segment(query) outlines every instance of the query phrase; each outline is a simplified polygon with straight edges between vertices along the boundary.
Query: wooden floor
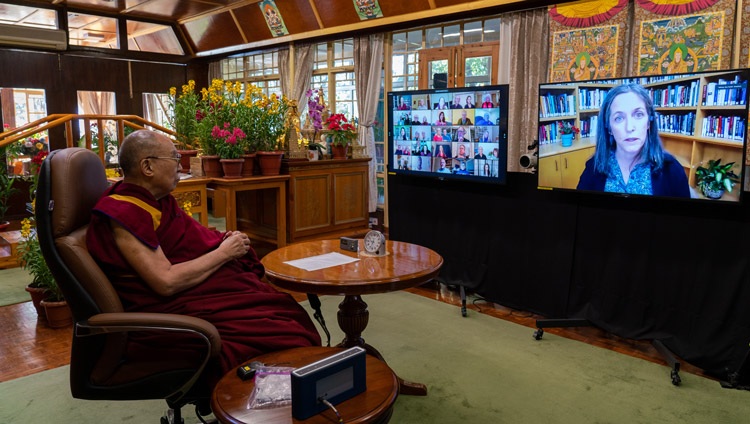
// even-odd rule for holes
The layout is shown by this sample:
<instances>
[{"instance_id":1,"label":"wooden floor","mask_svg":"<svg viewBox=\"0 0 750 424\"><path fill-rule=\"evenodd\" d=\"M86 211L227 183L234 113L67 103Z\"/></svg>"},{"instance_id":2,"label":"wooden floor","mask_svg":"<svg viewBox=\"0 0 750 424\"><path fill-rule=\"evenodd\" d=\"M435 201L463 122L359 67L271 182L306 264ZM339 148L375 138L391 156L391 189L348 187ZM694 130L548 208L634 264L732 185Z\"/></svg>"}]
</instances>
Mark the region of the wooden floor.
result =
<instances>
[{"instance_id":1,"label":"wooden floor","mask_svg":"<svg viewBox=\"0 0 750 424\"><path fill-rule=\"evenodd\" d=\"M0 382L9 380L69 364L72 327L61 329L51 329L37 322L36 312L30 301L19 304L0 307L0 359ZM625 339L609 334L597 328L569 328L545 329L545 332L573 339L642 359L667 365L653 346L648 341L637 341ZM533 343L532 337L536 319L545 317L503 307L496 304L479 301L468 304L469 314L482 313L529 327L529 342ZM446 286L429 283L421 287L410 289L408 291L439 301L460 306L460 297L457 291ZM681 371L705 376L702 371L683 362L681 366ZM670 381L669 368L665 368L665 384ZM305 295L297 295L297 300L303 300ZM460 317L460 309L456 308L456 314Z\"/></svg>"}]
</instances>

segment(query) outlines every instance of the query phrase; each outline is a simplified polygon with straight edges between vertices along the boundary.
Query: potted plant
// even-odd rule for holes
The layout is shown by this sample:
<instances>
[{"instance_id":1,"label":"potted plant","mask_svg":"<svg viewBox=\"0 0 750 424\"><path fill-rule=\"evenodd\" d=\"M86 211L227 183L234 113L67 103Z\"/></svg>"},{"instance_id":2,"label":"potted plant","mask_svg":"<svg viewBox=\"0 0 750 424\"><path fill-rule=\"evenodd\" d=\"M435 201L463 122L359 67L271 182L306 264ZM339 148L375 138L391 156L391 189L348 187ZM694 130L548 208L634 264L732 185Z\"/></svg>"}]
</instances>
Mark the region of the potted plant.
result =
<instances>
[{"instance_id":1,"label":"potted plant","mask_svg":"<svg viewBox=\"0 0 750 424\"><path fill-rule=\"evenodd\" d=\"M243 141L247 135L238 127L232 128L230 122L225 122L221 128L217 124L212 131L212 137L218 141L217 148L224 173L224 178L240 178L242 175L242 169L245 160L241 156L243 153Z\"/></svg>"},{"instance_id":2,"label":"potted plant","mask_svg":"<svg viewBox=\"0 0 750 424\"><path fill-rule=\"evenodd\" d=\"M308 99L307 104L307 118L305 122L306 129L314 131L309 139L305 137L300 137L298 141L300 145L308 150L308 160L316 160L323 157L326 148L324 144L319 142L318 135L323 128L323 122L328 116L327 109L324 101L322 89L314 90L310 89L305 93Z\"/></svg>"},{"instance_id":3,"label":"potted plant","mask_svg":"<svg viewBox=\"0 0 750 424\"><path fill-rule=\"evenodd\" d=\"M33 279L26 289L32 294L32 301L40 299L34 299L34 292L43 292L41 299L35 306L39 315L46 318L49 326L55 328L64 327L70 325L72 321L71 313L64 298L61 290L54 278L43 257L37 236L30 219L24 218L21 224L21 231L22 241L18 244L19 260L20 265L32 275ZM44 313L40 312L43 307Z\"/></svg>"},{"instance_id":4,"label":"potted plant","mask_svg":"<svg viewBox=\"0 0 750 424\"><path fill-rule=\"evenodd\" d=\"M720 199L725 192L731 192L734 186L739 180L739 176L732 171L735 161L722 165L720 159L715 160L709 160L707 167L699 166L696 170L696 177L697 185L705 196L712 199Z\"/></svg>"},{"instance_id":5,"label":"potted plant","mask_svg":"<svg viewBox=\"0 0 750 424\"><path fill-rule=\"evenodd\" d=\"M563 121L558 124L559 131L561 135L561 143L562 147L570 147L575 136L575 134L578 134L580 130L572 123L568 121Z\"/></svg>"},{"instance_id":6,"label":"potted plant","mask_svg":"<svg viewBox=\"0 0 750 424\"><path fill-rule=\"evenodd\" d=\"M0 174L0 230L7 228L10 224L5 218L7 212L10 207L10 199L15 193L19 191L17 188L13 187L15 180L15 178L9 175L1 169Z\"/></svg>"},{"instance_id":7,"label":"potted plant","mask_svg":"<svg viewBox=\"0 0 750 424\"><path fill-rule=\"evenodd\" d=\"M326 120L325 124L327 128L334 159L345 159L347 146L357 137L356 127L348 121L344 114L334 114Z\"/></svg>"},{"instance_id":8,"label":"potted plant","mask_svg":"<svg viewBox=\"0 0 750 424\"><path fill-rule=\"evenodd\" d=\"M201 100L199 96L195 91L195 80L189 80L187 84L182 85L181 90L178 96L177 87L170 87L168 96L169 126L177 133L176 138L178 152L181 154L181 167L186 170L190 169L190 158L197 156L199 145L198 128L200 119L202 114L201 107Z\"/></svg>"}]
</instances>

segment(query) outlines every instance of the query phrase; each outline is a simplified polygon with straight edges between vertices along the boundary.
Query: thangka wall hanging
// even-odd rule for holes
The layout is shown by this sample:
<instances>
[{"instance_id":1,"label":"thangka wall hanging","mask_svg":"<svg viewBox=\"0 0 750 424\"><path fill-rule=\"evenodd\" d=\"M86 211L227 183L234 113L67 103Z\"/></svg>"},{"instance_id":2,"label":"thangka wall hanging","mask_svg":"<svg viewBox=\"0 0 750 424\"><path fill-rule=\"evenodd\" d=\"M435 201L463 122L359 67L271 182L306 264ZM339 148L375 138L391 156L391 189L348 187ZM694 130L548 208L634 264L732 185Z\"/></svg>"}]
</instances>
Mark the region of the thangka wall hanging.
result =
<instances>
[{"instance_id":1,"label":"thangka wall hanging","mask_svg":"<svg viewBox=\"0 0 750 424\"><path fill-rule=\"evenodd\" d=\"M265 17L269 29L274 37L284 36L289 34L282 17L276 5L274 0L264 0L259 3L261 10Z\"/></svg>"},{"instance_id":2,"label":"thangka wall hanging","mask_svg":"<svg viewBox=\"0 0 750 424\"><path fill-rule=\"evenodd\" d=\"M739 67L750 67L750 5L746 4L743 8L741 15L741 26L742 30L740 42L740 54ZM750 157L747 157L748 163L750 163Z\"/></svg>"},{"instance_id":3,"label":"thangka wall hanging","mask_svg":"<svg viewBox=\"0 0 750 424\"><path fill-rule=\"evenodd\" d=\"M550 82L588 80L616 77L621 66L623 54L621 50L626 37L628 0L603 0L601 1L585 1L553 6L549 10L550 18Z\"/></svg>"},{"instance_id":4,"label":"thangka wall hanging","mask_svg":"<svg viewBox=\"0 0 750 424\"><path fill-rule=\"evenodd\" d=\"M383 13L379 6L378 0L353 0L354 6L361 21L375 18L379 18L383 17Z\"/></svg>"},{"instance_id":5,"label":"thangka wall hanging","mask_svg":"<svg viewBox=\"0 0 750 424\"><path fill-rule=\"evenodd\" d=\"M635 17L634 45L638 46L634 51L635 70L640 75L655 75L725 69L730 67L731 57L730 53L733 35L735 0L683 0L678 2L663 0L636 0Z\"/></svg>"}]
</instances>

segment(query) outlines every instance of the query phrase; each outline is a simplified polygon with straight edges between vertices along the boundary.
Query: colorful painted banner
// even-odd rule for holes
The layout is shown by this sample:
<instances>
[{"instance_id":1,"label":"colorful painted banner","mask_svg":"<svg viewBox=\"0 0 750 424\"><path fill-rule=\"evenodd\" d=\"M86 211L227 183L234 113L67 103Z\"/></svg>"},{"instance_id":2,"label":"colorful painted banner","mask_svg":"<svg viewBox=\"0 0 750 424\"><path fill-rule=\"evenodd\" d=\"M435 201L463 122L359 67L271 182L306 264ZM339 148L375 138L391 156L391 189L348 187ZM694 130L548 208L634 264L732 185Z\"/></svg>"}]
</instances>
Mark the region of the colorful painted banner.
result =
<instances>
[{"instance_id":1,"label":"colorful painted banner","mask_svg":"<svg viewBox=\"0 0 750 424\"><path fill-rule=\"evenodd\" d=\"M365 20L384 17L378 2L378 0L352 0L356 11L359 16L360 20Z\"/></svg>"},{"instance_id":2,"label":"colorful painted banner","mask_svg":"<svg viewBox=\"0 0 750 424\"><path fill-rule=\"evenodd\" d=\"M275 37L283 36L289 34L282 17L276 5L274 0L264 0L259 3L259 6L264 16L271 34Z\"/></svg>"},{"instance_id":3,"label":"colorful painted banner","mask_svg":"<svg viewBox=\"0 0 750 424\"><path fill-rule=\"evenodd\" d=\"M578 81L616 77L616 61L618 50L618 25L610 25L575 30L552 32L552 45L550 73L550 81Z\"/></svg>"},{"instance_id":4,"label":"colorful painted banner","mask_svg":"<svg viewBox=\"0 0 750 424\"><path fill-rule=\"evenodd\" d=\"M637 68L640 75L651 75L681 73L720 69L721 65L725 18L724 10L701 14L677 16L641 21L638 52L638 63Z\"/></svg>"}]
</instances>

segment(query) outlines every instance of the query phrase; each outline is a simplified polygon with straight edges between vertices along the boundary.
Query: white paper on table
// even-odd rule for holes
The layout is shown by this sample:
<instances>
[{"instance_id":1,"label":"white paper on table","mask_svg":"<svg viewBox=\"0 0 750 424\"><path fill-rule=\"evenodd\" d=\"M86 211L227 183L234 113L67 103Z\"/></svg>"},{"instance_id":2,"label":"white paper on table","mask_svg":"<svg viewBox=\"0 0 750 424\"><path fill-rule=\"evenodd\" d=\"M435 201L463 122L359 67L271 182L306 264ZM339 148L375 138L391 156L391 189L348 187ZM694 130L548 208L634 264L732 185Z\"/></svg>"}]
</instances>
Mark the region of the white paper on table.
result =
<instances>
[{"instance_id":1,"label":"white paper on table","mask_svg":"<svg viewBox=\"0 0 750 424\"><path fill-rule=\"evenodd\" d=\"M342 265L360 260L359 259L335 252L329 253L285 262L283 263L308 271L312 271L335 266Z\"/></svg>"}]
</instances>

